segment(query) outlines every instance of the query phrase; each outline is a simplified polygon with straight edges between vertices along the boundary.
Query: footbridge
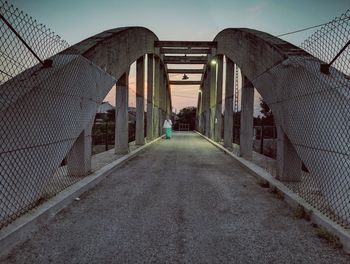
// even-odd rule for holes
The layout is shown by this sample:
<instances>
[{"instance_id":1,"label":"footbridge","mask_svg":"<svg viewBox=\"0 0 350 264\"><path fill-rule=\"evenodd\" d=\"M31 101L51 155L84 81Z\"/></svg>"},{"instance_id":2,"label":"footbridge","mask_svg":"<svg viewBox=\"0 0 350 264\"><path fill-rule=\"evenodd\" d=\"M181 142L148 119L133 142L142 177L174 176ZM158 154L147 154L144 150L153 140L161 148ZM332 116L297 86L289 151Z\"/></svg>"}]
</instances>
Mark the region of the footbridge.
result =
<instances>
[{"instance_id":1,"label":"footbridge","mask_svg":"<svg viewBox=\"0 0 350 264\"><path fill-rule=\"evenodd\" d=\"M350 133L349 126L350 114L349 11L329 23L298 47L268 33L246 28L228 28L218 33L214 39L207 41L162 41L149 29L142 27L127 27L108 30L70 46L43 26L5 2L1 3L0 142L0 215L1 249L6 249L24 239L37 224L27 224L28 216L58 199L62 193L72 192L56 210L51 206L48 214L56 213L91 186L88 181L111 174L97 189L88 193L77 208L58 214L53 226L37 234L37 244L29 245L23 255L12 252L6 261L21 262L39 253L46 236L60 236L66 230L63 240L86 243L88 248L97 245L94 257L104 248L102 261L141 262L144 256L148 261L195 262L239 261L247 263L259 259L258 254L245 262L241 251L232 251L240 239L246 246L246 254L269 244L276 238L276 256L281 259L286 246L302 253L294 262L318 256L320 264L326 255L338 264L350 260L340 251L333 251L315 238L304 237L302 232L311 233L304 223L296 222L285 202L275 200L254 183L269 187L273 195L283 198L303 216L317 225L350 252ZM181 85L198 85L196 132L177 133L171 141L162 140L164 119L173 116L171 91ZM115 109L112 148L106 152L95 154L93 135L99 107L110 90L115 91ZM274 135L271 139L276 154L268 157L255 148L257 135L255 111L256 93L265 101L273 118ZM136 64L136 79L135 140L130 143L130 67ZM84 230L96 228L96 240L85 236L78 241L69 234L83 234L82 228L69 222L81 221ZM82 250L78 250L76 262L99 261ZM273 250L269 250L264 261L274 263ZM272 238L262 235L266 230L281 232ZM60 252L68 252L74 245L68 242ZM112 243L118 243L118 253L113 254ZM46 264L54 253L39 260ZM183 80L173 79L174 74L184 75ZM300 241L306 246L301 250ZM284 248L277 245L286 242Z\"/></svg>"}]
</instances>

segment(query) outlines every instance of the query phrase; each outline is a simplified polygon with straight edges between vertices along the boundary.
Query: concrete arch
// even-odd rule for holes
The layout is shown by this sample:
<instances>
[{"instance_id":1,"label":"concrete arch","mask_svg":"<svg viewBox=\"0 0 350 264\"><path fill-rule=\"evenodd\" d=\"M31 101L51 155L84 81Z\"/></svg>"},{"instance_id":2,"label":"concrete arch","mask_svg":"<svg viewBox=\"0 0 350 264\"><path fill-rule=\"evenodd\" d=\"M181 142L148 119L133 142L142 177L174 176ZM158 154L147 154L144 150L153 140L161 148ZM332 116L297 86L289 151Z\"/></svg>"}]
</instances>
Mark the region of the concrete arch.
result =
<instances>
[{"instance_id":1,"label":"concrete arch","mask_svg":"<svg viewBox=\"0 0 350 264\"><path fill-rule=\"evenodd\" d=\"M74 161L79 166L83 166L85 172L90 170L91 145L79 143L91 141L91 127L98 107L117 80L129 69L130 64L142 56L149 53L159 55L154 48L154 41L158 39L155 34L146 28L137 27L108 30L87 39L52 57L53 63L52 68L42 68L40 64L33 67L16 76L1 86L0 92L2 100L5 100L0 111L0 119L4 125L0 127L0 143L1 147L0 160L4 174L0 175L16 183L16 192L6 187L0 197L7 208L0 208L5 212L2 218L6 218L26 208L34 206L37 200L43 196L43 190L45 186L57 171L63 159L73 150L72 155L79 153L78 160ZM74 147L78 141L80 146L78 150Z\"/></svg>"},{"instance_id":2,"label":"concrete arch","mask_svg":"<svg viewBox=\"0 0 350 264\"><path fill-rule=\"evenodd\" d=\"M350 168L349 158L350 154L349 143L350 133L348 125L350 118L350 82L343 74L332 67L330 75L322 74L319 69L321 61L299 48L287 42L266 33L250 29L236 28L222 30L214 39L217 43L217 52L225 55L239 66L244 74L253 84L273 111L276 122L291 142L301 160L305 163L318 187L325 196L329 206L333 212L350 224L350 197L349 193L350 179L348 175Z\"/></svg>"},{"instance_id":3,"label":"concrete arch","mask_svg":"<svg viewBox=\"0 0 350 264\"><path fill-rule=\"evenodd\" d=\"M111 75L117 80L121 77L123 73L127 71L129 66L139 58L146 54L154 54L159 57L159 50L154 48L154 41L158 40L158 38L153 32L146 28L142 27L125 27L108 30L86 39L74 45L68 49L62 52L62 54L77 53L91 61L98 66Z\"/></svg>"}]
</instances>

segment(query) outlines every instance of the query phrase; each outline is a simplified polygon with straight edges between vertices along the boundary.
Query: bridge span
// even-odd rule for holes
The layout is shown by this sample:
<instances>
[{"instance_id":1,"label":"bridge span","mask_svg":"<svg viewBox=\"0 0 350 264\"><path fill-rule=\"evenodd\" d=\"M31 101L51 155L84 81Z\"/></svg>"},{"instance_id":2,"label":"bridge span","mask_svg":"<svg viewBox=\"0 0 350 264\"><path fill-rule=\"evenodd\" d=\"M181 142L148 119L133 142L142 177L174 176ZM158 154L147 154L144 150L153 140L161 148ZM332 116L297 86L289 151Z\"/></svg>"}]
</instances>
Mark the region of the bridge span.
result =
<instances>
[{"instance_id":1,"label":"bridge span","mask_svg":"<svg viewBox=\"0 0 350 264\"><path fill-rule=\"evenodd\" d=\"M6 261L20 262L38 257L38 261L47 262L57 254L62 254L57 262L66 260L69 254L77 262L87 260L98 262L98 257L135 261L162 261L168 258L177 262L262 261L273 262L278 258L294 256L293 261L341 262L348 260L338 249L333 251L313 236L308 223L293 219L291 210L275 197L284 198L297 214L313 224L319 235L350 254L350 22L350 10L322 26L299 47L268 33L249 28L225 28L211 40L197 41L162 40L149 29L141 26L113 28L89 37L71 46L41 24L6 1L0 1L0 253L29 238L34 230L39 230L35 238L23 245L25 251L15 250ZM197 100L191 128L198 133L177 134L171 141L162 141L164 119L169 116L175 119L172 98L172 89L185 89L190 85L195 87ZM46 229L36 224L51 217L75 198L72 193L59 202L59 198L73 190L81 194L121 164L148 147L147 151L127 163L100 185L64 210ZM256 95L260 95L262 108L258 117L254 111ZM115 96L114 107L106 103L100 106L112 90ZM135 98L136 108L130 105L130 96ZM259 186L268 187L273 194L265 192ZM38 217L39 208L47 210ZM198 135L212 141L212 146ZM58 252L49 251L48 247L56 248ZM257 185L251 175L259 178Z\"/></svg>"},{"instance_id":2,"label":"bridge span","mask_svg":"<svg viewBox=\"0 0 350 264\"><path fill-rule=\"evenodd\" d=\"M32 238L14 250L4 262L9 263L109 263L323 263L349 263L350 258L338 249L334 249L316 236L309 222L295 218L294 211L275 195L262 188L254 177L239 166L232 163L232 158L195 133L187 132L177 132L172 140L161 140L154 144L110 175L95 188L81 196L79 201L74 202L57 215L55 219L35 234Z\"/></svg>"}]
</instances>

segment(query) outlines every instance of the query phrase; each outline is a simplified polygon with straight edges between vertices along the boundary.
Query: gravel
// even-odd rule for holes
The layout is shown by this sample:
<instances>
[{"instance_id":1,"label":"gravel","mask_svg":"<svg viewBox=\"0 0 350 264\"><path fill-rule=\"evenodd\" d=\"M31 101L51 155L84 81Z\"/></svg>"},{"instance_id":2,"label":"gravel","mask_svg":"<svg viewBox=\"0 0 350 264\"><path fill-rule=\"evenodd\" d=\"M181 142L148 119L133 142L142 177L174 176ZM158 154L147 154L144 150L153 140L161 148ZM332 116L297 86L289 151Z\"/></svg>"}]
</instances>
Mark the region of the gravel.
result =
<instances>
[{"instance_id":1,"label":"gravel","mask_svg":"<svg viewBox=\"0 0 350 264\"><path fill-rule=\"evenodd\" d=\"M350 263L350 257L341 251L330 246L328 242L317 237L308 221L293 218L293 210L275 196L259 186L254 178L233 163L231 158L194 133L176 133L172 140L163 140L153 145L110 175L96 187L85 194L58 214L53 220L32 236L32 238L16 248L0 263L319 263Z\"/></svg>"}]
</instances>

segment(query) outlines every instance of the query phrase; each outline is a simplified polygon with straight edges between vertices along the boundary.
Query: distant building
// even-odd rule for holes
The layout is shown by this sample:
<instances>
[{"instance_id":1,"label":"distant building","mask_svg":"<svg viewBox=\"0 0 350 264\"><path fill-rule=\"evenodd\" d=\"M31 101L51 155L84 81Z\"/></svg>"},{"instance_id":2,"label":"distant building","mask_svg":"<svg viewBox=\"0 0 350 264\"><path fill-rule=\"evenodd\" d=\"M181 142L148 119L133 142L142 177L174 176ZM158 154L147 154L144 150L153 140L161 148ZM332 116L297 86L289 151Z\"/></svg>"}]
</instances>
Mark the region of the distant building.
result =
<instances>
[{"instance_id":1,"label":"distant building","mask_svg":"<svg viewBox=\"0 0 350 264\"><path fill-rule=\"evenodd\" d=\"M106 102L102 102L98 108L97 113L100 114L107 114L109 110L112 110L116 108L107 101Z\"/></svg>"},{"instance_id":2,"label":"distant building","mask_svg":"<svg viewBox=\"0 0 350 264\"><path fill-rule=\"evenodd\" d=\"M98 108L96 115L95 120L96 123L100 123L104 122L103 119L104 121L107 117L108 112L111 110L115 110L115 107L108 102L106 101L107 102L102 102ZM136 121L136 107L128 107L129 124L130 123L135 123Z\"/></svg>"},{"instance_id":3,"label":"distant building","mask_svg":"<svg viewBox=\"0 0 350 264\"><path fill-rule=\"evenodd\" d=\"M108 111L113 110L116 108L107 101L106 102L102 102L99 106L97 110L97 112L95 117L95 121L96 123L100 123L107 118Z\"/></svg>"}]
</instances>

